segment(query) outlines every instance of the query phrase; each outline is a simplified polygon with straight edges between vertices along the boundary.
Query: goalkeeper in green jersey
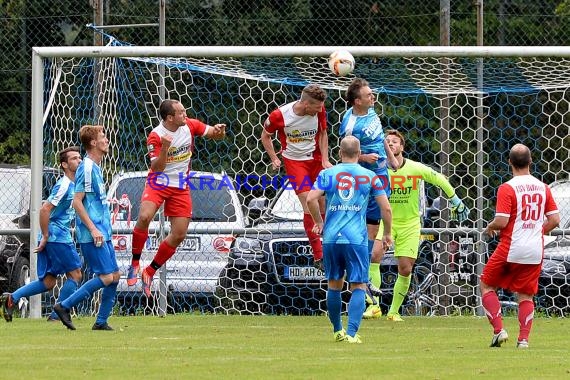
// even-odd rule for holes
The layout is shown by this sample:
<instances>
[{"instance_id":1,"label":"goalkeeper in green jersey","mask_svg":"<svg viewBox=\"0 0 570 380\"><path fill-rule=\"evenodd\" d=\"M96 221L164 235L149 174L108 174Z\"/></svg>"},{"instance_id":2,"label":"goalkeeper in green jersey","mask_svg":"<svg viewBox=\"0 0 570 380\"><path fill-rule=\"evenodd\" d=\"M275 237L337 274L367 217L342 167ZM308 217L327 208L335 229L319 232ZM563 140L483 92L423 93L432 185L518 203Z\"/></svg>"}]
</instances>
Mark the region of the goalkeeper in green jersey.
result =
<instances>
[{"instance_id":1,"label":"goalkeeper in green jersey","mask_svg":"<svg viewBox=\"0 0 570 380\"><path fill-rule=\"evenodd\" d=\"M468 217L469 211L456 194L454 189L444 175L421 163L404 158L405 139L400 132L390 129L386 133L386 140L390 149L400 164L397 173L389 169L391 187L392 191L389 200L392 210L392 235L394 243L394 254L398 262L398 276L394 285L392 302L386 318L392 321L402 321L398 311L409 289L412 270L418 255L421 227L420 197L422 193L422 180L442 189L450 200L452 217L460 222L465 221ZM372 254L370 269L370 282L375 287L380 288L381 280L379 266L384 252L380 247L383 232L380 228Z\"/></svg>"}]
</instances>

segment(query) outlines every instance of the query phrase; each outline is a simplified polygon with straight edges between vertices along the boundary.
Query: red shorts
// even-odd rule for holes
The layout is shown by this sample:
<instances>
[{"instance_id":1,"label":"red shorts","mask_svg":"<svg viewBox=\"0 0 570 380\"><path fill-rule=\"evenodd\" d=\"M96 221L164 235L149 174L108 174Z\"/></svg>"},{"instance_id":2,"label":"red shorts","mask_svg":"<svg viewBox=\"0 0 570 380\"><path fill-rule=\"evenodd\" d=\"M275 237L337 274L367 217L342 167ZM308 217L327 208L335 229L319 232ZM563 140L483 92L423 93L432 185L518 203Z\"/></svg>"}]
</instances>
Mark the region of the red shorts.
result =
<instances>
[{"instance_id":1,"label":"red shorts","mask_svg":"<svg viewBox=\"0 0 570 380\"><path fill-rule=\"evenodd\" d=\"M154 188L146 185L140 201L150 201L154 203L159 207L164 203L164 215L171 217L183 217L192 218L192 202L189 188L183 189L176 187L172 187Z\"/></svg>"},{"instance_id":2,"label":"red shorts","mask_svg":"<svg viewBox=\"0 0 570 380\"><path fill-rule=\"evenodd\" d=\"M318 175L323 168L321 159L303 160L293 160L283 157L284 166L291 185L294 189L296 194L310 191L314 182L316 181Z\"/></svg>"},{"instance_id":3,"label":"red shorts","mask_svg":"<svg viewBox=\"0 0 570 380\"><path fill-rule=\"evenodd\" d=\"M513 292L531 295L535 295L538 291L538 284L541 271L542 263L538 264L525 264L506 262L507 254L496 250L489 259L483 270L481 277L481 281L492 287L506 289Z\"/></svg>"}]
</instances>

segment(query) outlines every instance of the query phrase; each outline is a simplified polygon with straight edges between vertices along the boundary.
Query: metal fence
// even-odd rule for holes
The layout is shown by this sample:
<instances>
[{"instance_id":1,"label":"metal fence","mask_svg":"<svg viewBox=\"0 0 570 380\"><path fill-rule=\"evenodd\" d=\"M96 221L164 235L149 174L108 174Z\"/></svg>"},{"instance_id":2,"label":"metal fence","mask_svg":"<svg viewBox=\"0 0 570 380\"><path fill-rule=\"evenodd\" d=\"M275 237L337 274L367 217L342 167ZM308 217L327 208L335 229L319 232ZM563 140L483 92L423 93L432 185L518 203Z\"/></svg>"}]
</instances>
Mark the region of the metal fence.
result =
<instances>
[{"instance_id":1,"label":"metal fence","mask_svg":"<svg viewBox=\"0 0 570 380\"><path fill-rule=\"evenodd\" d=\"M36 46L80 46L103 42L102 35L94 30L93 24L125 43L143 46L160 44L159 30L162 22L166 45L258 45L262 46L279 45L358 45L362 46L393 45L438 45L448 40L451 45L475 45L482 33L484 45L570 45L570 14L560 1L527 2L510 0L480 2L455 4L447 2L401 1L235 1L222 0L184 1L69 1L47 2L38 0L13 1L0 10L5 21L0 24L0 44L4 52L0 65L0 96L3 106L0 110L0 164L10 164L4 175L10 179L0 192L0 204L11 207L0 229L5 232L25 224L29 200L30 128L31 78L31 47ZM542 154L537 167L546 182L567 178L568 128L567 105L569 101L567 90L488 95L485 99L488 114L485 129L500 136L484 149L489 181L482 187L474 182L476 175L465 162L476 158L471 153L471 141L475 140L476 120L472 98L464 98L460 95L447 98L451 113L446 116L435 112L446 100L414 92L396 94L385 92L380 94L379 103L386 126L407 129L411 156L429 163L438 163L461 187L460 192L468 198L482 200L477 188L485 192L485 201L477 212L489 210L492 185L508 175L508 169L501 160L509 145L522 138ZM299 89L294 86L270 86L262 92L263 101L254 105L256 116L240 114L235 102L240 99L239 91L228 81L199 73L193 88L183 90L197 117L207 115L213 110L227 118L237 117L243 130L233 137L244 141L268 108L295 96ZM54 131L46 145L52 142L73 143L77 124L93 117L88 109L82 117L70 117L84 106L79 95L69 104L49 132L68 125L70 129L60 134ZM256 156L230 160L232 173L257 172L261 153L256 151ZM6 259L11 273L0 273L0 279L12 286L17 282L12 275L20 272L19 279L26 277L25 263L13 255ZM213 105L201 96L212 90L209 83L216 80L219 99L228 97L228 106ZM338 88L330 101L334 126L345 106ZM16 252L25 248L25 243L11 238L0 243L3 252ZM116 169L144 170L145 162L125 159ZM55 177L54 169L47 169L44 178L46 189ZM49 150L44 163L54 166L55 150ZM451 120L455 129L441 132L443 120ZM223 157L233 151L206 146ZM228 169L215 160L210 170ZM124 152L136 156L142 154L131 147ZM383 86L381 77L375 81L375 88ZM556 74L549 65L544 75ZM134 131L128 138L141 138ZM447 255L453 249L443 247ZM159 4L165 4L162 13Z\"/></svg>"}]
</instances>

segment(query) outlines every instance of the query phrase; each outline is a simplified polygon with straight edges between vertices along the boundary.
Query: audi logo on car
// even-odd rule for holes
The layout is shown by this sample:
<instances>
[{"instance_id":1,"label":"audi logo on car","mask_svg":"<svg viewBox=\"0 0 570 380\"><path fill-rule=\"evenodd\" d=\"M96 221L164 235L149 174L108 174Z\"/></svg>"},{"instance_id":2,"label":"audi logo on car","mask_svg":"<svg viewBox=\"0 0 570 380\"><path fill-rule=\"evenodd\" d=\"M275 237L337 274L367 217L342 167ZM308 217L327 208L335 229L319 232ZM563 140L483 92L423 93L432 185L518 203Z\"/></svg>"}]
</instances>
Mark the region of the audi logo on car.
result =
<instances>
[{"instance_id":1,"label":"audi logo on car","mask_svg":"<svg viewBox=\"0 0 570 380\"><path fill-rule=\"evenodd\" d=\"M300 255L311 255L313 254L312 249L310 245L300 245L296 247L296 253Z\"/></svg>"}]
</instances>

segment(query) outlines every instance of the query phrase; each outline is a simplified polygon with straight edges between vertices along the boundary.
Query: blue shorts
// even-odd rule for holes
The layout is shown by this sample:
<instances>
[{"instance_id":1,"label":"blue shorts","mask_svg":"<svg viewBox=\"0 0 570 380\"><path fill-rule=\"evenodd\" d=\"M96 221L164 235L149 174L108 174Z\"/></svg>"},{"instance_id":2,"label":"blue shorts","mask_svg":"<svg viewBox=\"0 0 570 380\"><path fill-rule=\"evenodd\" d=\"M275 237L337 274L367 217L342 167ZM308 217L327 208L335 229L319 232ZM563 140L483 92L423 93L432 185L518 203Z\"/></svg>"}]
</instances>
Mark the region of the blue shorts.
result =
<instances>
[{"instance_id":1,"label":"blue shorts","mask_svg":"<svg viewBox=\"0 0 570 380\"><path fill-rule=\"evenodd\" d=\"M43 280L46 276L48 274L55 276L67 273L77 269L81 268L81 261L78 253L73 243L69 243L47 242L43 250L37 253L37 275L40 280Z\"/></svg>"},{"instance_id":2,"label":"blue shorts","mask_svg":"<svg viewBox=\"0 0 570 380\"><path fill-rule=\"evenodd\" d=\"M114 248L110 239L104 243L101 247L96 247L93 242L85 243L80 243L80 248L90 270L97 275L102 275L114 273L119 271L118 265L116 260Z\"/></svg>"},{"instance_id":3,"label":"blue shorts","mask_svg":"<svg viewBox=\"0 0 570 380\"><path fill-rule=\"evenodd\" d=\"M366 218L368 224L372 224L370 222L374 222L373 224L378 224L381 219L381 212L375 198L371 196L368 203L367 210ZM383 185L383 189L386 193L386 195L389 199L391 192L389 176L386 163L383 168L377 168L373 170L380 179Z\"/></svg>"},{"instance_id":4,"label":"blue shorts","mask_svg":"<svg viewBox=\"0 0 570 380\"><path fill-rule=\"evenodd\" d=\"M360 245L327 243L323 245L323 258L326 276L328 280L339 280L343 278L346 270L346 281L350 283L367 283L369 279L369 275L370 257L367 245Z\"/></svg>"}]
</instances>

